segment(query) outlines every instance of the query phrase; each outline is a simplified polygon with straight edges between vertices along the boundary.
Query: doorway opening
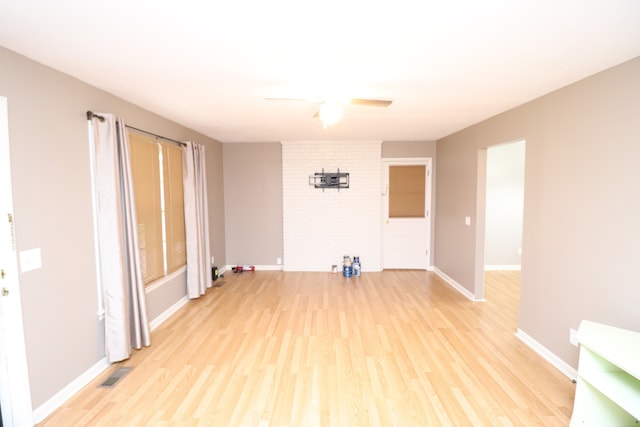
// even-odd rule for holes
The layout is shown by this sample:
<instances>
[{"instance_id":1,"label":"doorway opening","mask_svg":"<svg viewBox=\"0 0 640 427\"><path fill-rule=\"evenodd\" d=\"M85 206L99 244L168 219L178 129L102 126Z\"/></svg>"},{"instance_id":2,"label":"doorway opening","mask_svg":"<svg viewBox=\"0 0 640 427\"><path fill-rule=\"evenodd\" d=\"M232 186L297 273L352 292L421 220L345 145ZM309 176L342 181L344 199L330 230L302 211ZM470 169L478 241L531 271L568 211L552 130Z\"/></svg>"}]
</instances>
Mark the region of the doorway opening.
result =
<instances>
[{"instance_id":1,"label":"doorway opening","mask_svg":"<svg viewBox=\"0 0 640 427\"><path fill-rule=\"evenodd\" d=\"M479 228L477 237L475 275L475 299L484 299L484 285L485 271L519 271L521 267L523 219L525 153L526 141L522 140L503 144L493 145L479 152L478 161L478 190L477 207Z\"/></svg>"},{"instance_id":2,"label":"doorway opening","mask_svg":"<svg viewBox=\"0 0 640 427\"><path fill-rule=\"evenodd\" d=\"M0 319L0 403L1 409L0 418L5 425L33 426L32 406L26 355L18 273L18 266L13 221L13 203L11 179L11 166L9 142L7 98L0 96L0 195L0 264Z\"/></svg>"}]
</instances>

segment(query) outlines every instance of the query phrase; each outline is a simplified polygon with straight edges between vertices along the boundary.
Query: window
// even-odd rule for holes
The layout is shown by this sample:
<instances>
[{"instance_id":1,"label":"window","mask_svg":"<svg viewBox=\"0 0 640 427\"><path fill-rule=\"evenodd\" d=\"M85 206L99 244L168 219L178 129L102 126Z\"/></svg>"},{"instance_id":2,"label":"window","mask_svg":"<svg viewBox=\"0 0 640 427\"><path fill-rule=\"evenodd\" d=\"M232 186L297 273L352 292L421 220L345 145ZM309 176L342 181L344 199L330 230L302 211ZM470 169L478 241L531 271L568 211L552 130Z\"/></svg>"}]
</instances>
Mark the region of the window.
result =
<instances>
[{"instance_id":1,"label":"window","mask_svg":"<svg viewBox=\"0 0 640 427\"><path fill-rule=\"evenodd\" d=\"M389 218L425 218L425 175L426 167L423 165L412 165L410 166L390 166L389 171Z\"/></svg>"},{"instance_id":2,"label":"window","mask_svg":"<svg viewBox=\"0 0 640 427\"><path fill-rule=\"evenodd\" d=\"M177 145L129 130L132 168L138 225L138 240L143 280L146 285L171 273L186 265L186 256L182 176L182 149Z\"/></svg>"}]
</instances>

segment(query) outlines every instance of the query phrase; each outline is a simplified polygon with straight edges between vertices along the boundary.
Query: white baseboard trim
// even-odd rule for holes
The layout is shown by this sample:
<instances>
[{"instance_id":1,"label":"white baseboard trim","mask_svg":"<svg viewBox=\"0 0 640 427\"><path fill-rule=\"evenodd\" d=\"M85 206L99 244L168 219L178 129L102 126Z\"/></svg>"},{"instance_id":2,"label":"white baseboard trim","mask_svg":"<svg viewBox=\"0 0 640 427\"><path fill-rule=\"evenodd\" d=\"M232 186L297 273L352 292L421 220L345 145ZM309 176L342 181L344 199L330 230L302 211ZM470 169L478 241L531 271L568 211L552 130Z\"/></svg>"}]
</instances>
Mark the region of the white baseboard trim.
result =
<instances>
[{"instance_id":1,"label":"white baseboard trim","mask_svg":"<svg viewBox=\"0 0 640 427\"><path fill-rule=\"evenodd\" d=\"M224 274L227 272L232 271L232 266L230 265L225 265L220 268L219 269L218 274L219 272L219 276Z\"/></svg>"},{"instance_id":2,"label":"white baseboard trim","mask_svg":"<svg viewBox=\"0 0 640 427\"><path fill-rule=\"evenodd\" d=\"M105 357L66 386L43 404L33 411L33 417L36 424L38 424L60 407L70 398L92 381L105 370L111 366ZM150 330L153 331L158 327L180 308L190 301L187 295L185 296L170 307L150 322Z\"/></svg>"},{"instance_id":3,"label":"white baseboard trim","mask_svg":"<svg viewBox=\"0 0 640 427\"><path fill-rule=\"evenodd\" d=\"M283 265L256 265L254 266L256 271L282 271L284 267Z\"/></svg>"},{"instance_id":4,"label":"white baseboard trim","mask_svg":"<svg viewBox=\"0 0 640 427\"><path fill-rule=\"evenodd\" d=\"M283 266L283 271L288 272L313 272L326 273L330 273L335 274L331 270L331 268L323 268L319 269L311 268L294 268ZM381 268L376 268L375 266L372 268L362 269L361 272L364 273L376 273L381 272L385 269ZM336 264L338 267L338 273L341 275L343 271L343 267L342 264Z\"/></svg>"},{"instance_id":5,"label":"white baseboard trim","mask_svg":"<svg viewBox=\"0 0 640 427\"><path fill-rule=\"evenodd\" d=\"M573 380L577 379L578 374L576 369L565 362L545 347L523 331L519 327L515 335L525 344L569 378Z\"/></svg>"},{"instance_id":6,"label":"white baseboard trim","mask_svg":"<svg viewBox=\"0 0 640 427\"><path fill-rule=\"evenodd\" d=\"M33 411L33 417L36 424L38 424L60 407L69 399L83 388L110 366L105 357L98 362L77 378L62 389L48 400Z\"/></svg>"},{"instance_id":7,"label":"white baseboard trim","mask_svg":"<svg viewBox=\"0 0 640 427\"><path fill-rule=\"evenodd\" d=\"M238 266L248 267L253 266L255 271L281 271L285 268L284 267L283 265L260 265L247 264L243 264ZM226 272L229 271L233 272L233 268L237 267L235 265L231 266L227 265L228 266L224 266L223 270L221 270ZM251 271L246 269L242 272L249 272Z\"/></svg>"},{"instance_id":8,"label":"white baseboard trim","mask_svg":"<svg viewBox=\"0 0 640 427\"><path fill-rule=\"evenodd\" d=\"M518 265L485 265L484 269L486 270L484 271L520 271L522 266Z\"/></svg>"},{"instance_id":9,"label":"white baseboard trim","mask_svg":"<svg viewBox=\"0 0 640 427\"><path fill-rule=\"evenodd\" d=\"M472 301L480 301L482 300L477 300L471 292L465 288L460 284L436 267L434 267L433 272L437 274L441 278L448 284L460 293L467 298Z\"/></svg>"},{"instance_id":10,"label":"white baseboard trim","mask_svg":"<svg viewBox=\"0 0 640 427\"><path fill-rule=\"evenodd\" d=\"M149 325L152 332L158 327L166 320L183 306L189 302L189 298L186 294L184 297L179 300L151 321Z\"/></svg>"}]
</instances>

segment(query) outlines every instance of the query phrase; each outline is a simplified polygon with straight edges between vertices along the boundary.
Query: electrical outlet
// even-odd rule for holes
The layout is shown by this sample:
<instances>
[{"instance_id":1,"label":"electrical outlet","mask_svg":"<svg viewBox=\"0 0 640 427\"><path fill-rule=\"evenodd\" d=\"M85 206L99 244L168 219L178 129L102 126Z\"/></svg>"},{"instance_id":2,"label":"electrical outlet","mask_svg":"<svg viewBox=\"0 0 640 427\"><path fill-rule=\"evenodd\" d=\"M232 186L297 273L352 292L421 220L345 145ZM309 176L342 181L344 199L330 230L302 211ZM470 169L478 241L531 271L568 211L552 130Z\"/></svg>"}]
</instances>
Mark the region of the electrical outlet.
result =
<instances>
[{"instance_id":1,"label":"electrical outlet","mask_svg":"<svg viewBox=\"0 0 640 427\"><path fill-rule=\"evenodd\" d=\"M281 265L282 264L282 260L279 256L276 261L277 265Z\"/></svg>"},{"instance_id":2,"label":"electrical outlet","mask_svg":"<svg viewBox=\"0 0 640 427\"><path fill-rule=\"evenodd\" d=\"M518 248L518 252L517 250L518 255L522 255L522 248Z\"/></svg>"},{"instance_id":3,"label":"electrical outlet","mask_svg":"<svg viewBox=\"0 0 640 427\"><path fill-rule=\"evenodd\" d=\"M211 264L214 264L214 256L211 256Z\"/></svg>"},{"instance_id":4,"label":"electrical outlet","mask_svg":"<svg viewBox=\"0 0 640 427\"><path fill-rule=\"evenodd\" d=\"M571 328L570 327L569 340L570 344L571 344L577 347L578 346L577 331Z\"/></svg>"}]
</instances>

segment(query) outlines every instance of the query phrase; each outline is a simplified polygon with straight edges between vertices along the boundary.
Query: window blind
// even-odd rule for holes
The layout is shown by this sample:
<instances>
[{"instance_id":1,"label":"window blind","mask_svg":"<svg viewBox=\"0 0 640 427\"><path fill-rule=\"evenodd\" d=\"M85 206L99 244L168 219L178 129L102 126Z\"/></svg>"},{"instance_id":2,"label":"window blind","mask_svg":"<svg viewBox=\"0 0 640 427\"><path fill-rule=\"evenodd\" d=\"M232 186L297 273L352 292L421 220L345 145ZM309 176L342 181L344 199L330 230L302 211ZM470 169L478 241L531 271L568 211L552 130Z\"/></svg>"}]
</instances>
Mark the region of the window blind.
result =
<instances>
[{"instance_id":1,"label":"window blind","mask_svg":"<svg viewBox=\"0 0 640 427\"><path fill-rule=\"evenodd\" d=\"M182 149L178 146L129 130L129 135L138 225L139 252L144 283L148 284L173 272L186 264L182 175Z\"/></svg>"},{"instance_id":2,"label":"window blind","mask_svg":"<svg viewBox=\"0 0 640 427\"><path fill-rule=\"evenodd\" d=\"M410 166L391 166L389 169L389 218L423 218L425 215L425 171L426 169L424 165L414 165Z\"/></svg>"}]
</instances>

